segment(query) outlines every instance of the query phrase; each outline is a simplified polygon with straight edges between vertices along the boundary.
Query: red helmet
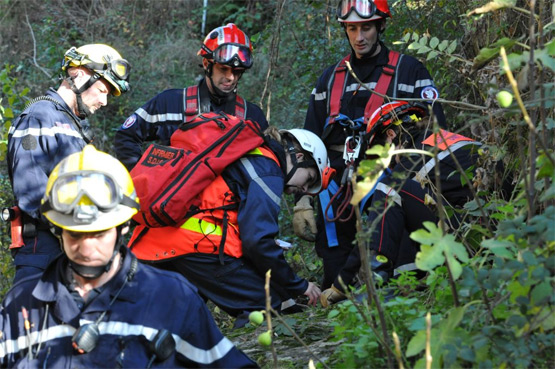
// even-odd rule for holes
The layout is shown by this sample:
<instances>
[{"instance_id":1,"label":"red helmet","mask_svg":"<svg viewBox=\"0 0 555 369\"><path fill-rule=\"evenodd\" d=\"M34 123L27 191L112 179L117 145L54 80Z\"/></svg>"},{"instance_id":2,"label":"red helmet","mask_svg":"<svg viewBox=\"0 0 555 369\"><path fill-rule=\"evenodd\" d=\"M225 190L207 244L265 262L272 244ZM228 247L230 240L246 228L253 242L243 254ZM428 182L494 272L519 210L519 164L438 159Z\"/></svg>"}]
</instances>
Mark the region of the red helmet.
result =
<instances>
[{"instance_id":1,"label":"red helmet","mask_svg":"<svg viewBox=\"0 0 555 369\"><path fill-rule=\"evenodd\" d=\"M367 132L370 137L369 143L371 143L376 134L382 132L384 128L392 124L397 125L415 122L428 115L428 104L417 102L394 101L385 104L376 110L374 112L369 119L367 126Z\"/></svg>"},{"instance_id":2,"label":"red helmet","mask_svg":"<svg viewBox=\"0 0 555 369\"><path fill-rule=\"evenodd\" d=\"M217 28L211 31L206 37L201 48L197 54L205 58L214 60L216 63L228 65L234 67L250 68L252 65L252 45L247 35L242 31L233 23L228 24Z\"/></svg>"},{"instance_id":3,"label":"red helmet","mask_svg":"<svg viewBox=\"0 0 555 369\"><path fill-rule=\"evenodd\" d=\"M391 13L388 6L387 0L340 0L337 9L337 18L339 22L347 22L351 23L360 22L366 22L384 18L391 17Z\"/></svg>"}]
</instances>

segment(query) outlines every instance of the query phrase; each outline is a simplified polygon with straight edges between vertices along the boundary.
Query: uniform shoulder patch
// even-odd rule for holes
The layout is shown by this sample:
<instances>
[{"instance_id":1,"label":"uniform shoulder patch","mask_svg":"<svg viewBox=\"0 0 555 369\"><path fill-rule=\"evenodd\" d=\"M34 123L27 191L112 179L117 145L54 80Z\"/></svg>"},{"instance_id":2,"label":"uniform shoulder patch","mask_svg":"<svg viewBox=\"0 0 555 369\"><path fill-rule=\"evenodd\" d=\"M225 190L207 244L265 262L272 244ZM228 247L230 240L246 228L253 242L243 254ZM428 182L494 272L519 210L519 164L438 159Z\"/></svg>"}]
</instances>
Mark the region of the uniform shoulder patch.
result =
<instances>
[{"instance_id":1,"label":"uniform shoulder patch","mask_svg":"<svg viewBox=\"0 0 555 369\"><path fill-rule=\"evenodd\" d=\"M421 98L424 99L431 101L435 100L439 97L439 93L437 89L435 87L431 86L428 86L421 90Z\"/></svg>"},{"instance_id":2,"label":"uniform shoulder patch","mask_svg":"<svg viewBox=\"0 0 555 369\"><path fill-rule=\"evenodd\" d=\"M123 129L127 129L134 125L135 121L136 123L136 119L137 119L135 114L133 114L127 118L124 122L121 127Z\"/></svg>"}]
</instances>

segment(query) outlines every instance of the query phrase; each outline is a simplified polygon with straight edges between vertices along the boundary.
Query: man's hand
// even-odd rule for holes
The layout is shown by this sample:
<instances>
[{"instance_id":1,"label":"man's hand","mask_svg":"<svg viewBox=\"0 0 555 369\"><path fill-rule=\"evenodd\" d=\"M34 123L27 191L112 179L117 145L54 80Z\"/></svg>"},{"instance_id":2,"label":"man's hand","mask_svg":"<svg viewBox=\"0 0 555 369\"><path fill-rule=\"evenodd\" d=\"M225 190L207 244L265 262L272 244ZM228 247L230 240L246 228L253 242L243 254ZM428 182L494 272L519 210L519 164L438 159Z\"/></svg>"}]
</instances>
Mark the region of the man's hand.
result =
<instances>
[{"instance_id":1,"label":"man's hand","mask_svg":"<svg viewBox=\"0 0 555 369\"><path fill-rule=\"evenodd\" d=\"M315 241L317 229L316 222L315 222L313 206L311 204L311 196L307 195L301 196L301 198L293 208L294 212L293 221L292 220L294 232L298 237L311 242Z\"/></svg>"},{"instance_id":2,"label":"man's hand","mask_svg":"<svg viewBox=\"0 0 555 369\"><path fill-rule=\"evenodd\" d=\"M316 305L321 294L321 291L319 287L310 281L307 290L303 294L309 298L308 305L316 306Z\"/></svg>"},{"instance_id":3,"label":"man's hand","mask_svg":"<svg viewBox=\"0 0 555 369\"><path fill-rule=\"evenodd\" d=\"M330 305L344 300L346 299L346 295L334 286L332 285L331 287L323 291L320 296L320 301L323 307L326 308Z\"/></svg>"}]
</instances>

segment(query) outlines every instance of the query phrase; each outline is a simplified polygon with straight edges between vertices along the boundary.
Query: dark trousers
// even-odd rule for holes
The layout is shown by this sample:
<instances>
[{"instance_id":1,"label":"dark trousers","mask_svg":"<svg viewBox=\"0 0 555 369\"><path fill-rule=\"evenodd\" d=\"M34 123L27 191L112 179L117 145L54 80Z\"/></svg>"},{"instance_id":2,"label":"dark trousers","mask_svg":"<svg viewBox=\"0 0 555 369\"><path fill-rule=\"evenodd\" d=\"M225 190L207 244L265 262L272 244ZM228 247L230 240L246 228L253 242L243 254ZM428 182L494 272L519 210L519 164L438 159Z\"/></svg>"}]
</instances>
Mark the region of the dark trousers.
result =
<instances>
[{"instance_id":1,"label":"dark trousers","mask_svg":"<svg viewBox=\"0 0 555 369\"><path fill-rule=\"evenodd\" d=\"M224 255L224 265L221 265L218 255L200 254L190 254L161 263L152 264L160 268L177 272L184 276L197 287L201 295L232 316L237 317L247 312L266 309L266 296L264 288L265 276L260 274L248 261L242 258L236 258ZM270 290L272 307L279 312L282 302L291 298L284 289L272 283Z\"/></svg>"}]
</instances>

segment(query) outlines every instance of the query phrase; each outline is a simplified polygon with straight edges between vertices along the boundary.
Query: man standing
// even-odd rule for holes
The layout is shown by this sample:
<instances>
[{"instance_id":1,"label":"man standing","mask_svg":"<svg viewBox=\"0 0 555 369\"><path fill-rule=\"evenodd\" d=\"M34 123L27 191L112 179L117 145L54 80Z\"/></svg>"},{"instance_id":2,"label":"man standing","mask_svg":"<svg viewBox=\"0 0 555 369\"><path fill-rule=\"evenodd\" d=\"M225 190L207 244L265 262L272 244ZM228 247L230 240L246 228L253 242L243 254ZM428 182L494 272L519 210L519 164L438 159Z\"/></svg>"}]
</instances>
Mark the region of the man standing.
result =
<instances>
[{"instance_id":1,"label":"man standing","mask_svg":"<svg viewBox=\"0 0 555 369\"><path fill-rule=\"evenodd\" d=\"M244 72L252 66L252 45L247 35L234 24L230 23L225 26L216 28L207 35L197 55L203 56L202 64L205 76L198 84L182 89L170 89L160 93L134 112L123 124L116 134L115 139L115 148L117 156L129 170L135 166L142 154L142 144L147 141L157 141L161 144L168 145L172 134L182 122L191 120L199 114L206 112L223 112L257 122L263 131L269 126L261 108L245 100L237 94L238 83Z\"/></svg>"},{"instance_id":2,"label":"man standing","mask_svg":"<svg viewBox=\"0 0 555 369\"><path fill-rule=\"evenodd\" d=\"M131 177L123 165L113 157L87 144L84 149L65 158L53 170L48 180L41 207L42 212L60 238L63 253L48 266L43 274L27 278L12 288L6 296L0 308L0 367L57 368L143 368L158 367L235 368L258 366L221 334L203 301L190 283L178 274L164 271L139 263L133 254L124 246L123 237L129 228L129 221L139 208L138 200Z\"/></svg>"},{"instance_id":3,"label":"man standing","mask_svg":"<svg viewBox=\"0 0 555 369\"><path fill-rule=\"evenodd\" d=\"M329 288L331 284L346 261L354 243L356 234L355 219L347 200L343 205L348 207L338 206L339 201L345 200L345 195L336 195L346 167L345 156L347 152L345 148L346 139L364 132L364 126L372 113L384 103L384 99L361 86L349 73L346 66L346 61L350 62L353 70L360 80L375 91L397 99L408 98L422 98L431 103L438 98L438 92L429 73L421 62L412 57L389 50L379 38L386 28L386 20L391 14L386 0L341 0L338 5L337 16L342 25L351 47L351 53L338 63L327 68L318 80L310 99L304 127L322 137L327 148L332 168L336 169L337 175L328 188L319 195L320 204L316 225L314 223L312 197L304 196L297 201L293 222L295 233L299 236L310 241L315 241L317 254L323 259L324 270L323 289ZM437 103L433 103L434 117L442 127L445 119L441 106Z\"/></svg>"},{"instance_id":4,"label":"man standing","mask_svg":"<svg viewBox=\"0 0 555 369\"><path fill-rule=\"evenodd\" d=\"M40 202L45 190L48 177L55 165L67 156L82 149L91 140L87 118L106 104L109 94L117 96L129 90L129 65L115 49L103 44L90 44L77 48L73 47L66 51L61 68L61 85L57 90L49 89L46 94L31 101L23 112L14 121L9 131L7 160L9 174L16 203L21 212L23 227L23 244L12 244L12 253L16 270L14 282L24 277L44 270L47 265L60 251L59 241L51 234L39 210Z\"/></svg>"}]
</instances>

